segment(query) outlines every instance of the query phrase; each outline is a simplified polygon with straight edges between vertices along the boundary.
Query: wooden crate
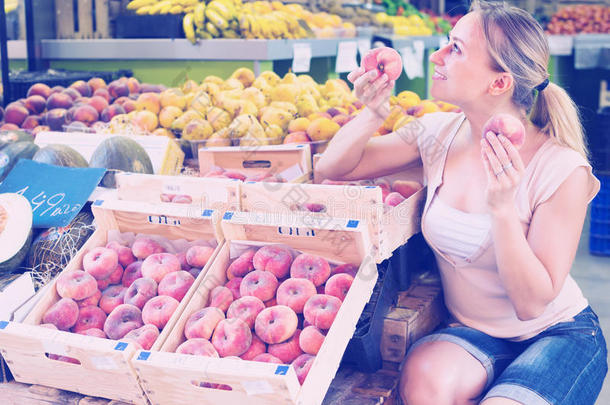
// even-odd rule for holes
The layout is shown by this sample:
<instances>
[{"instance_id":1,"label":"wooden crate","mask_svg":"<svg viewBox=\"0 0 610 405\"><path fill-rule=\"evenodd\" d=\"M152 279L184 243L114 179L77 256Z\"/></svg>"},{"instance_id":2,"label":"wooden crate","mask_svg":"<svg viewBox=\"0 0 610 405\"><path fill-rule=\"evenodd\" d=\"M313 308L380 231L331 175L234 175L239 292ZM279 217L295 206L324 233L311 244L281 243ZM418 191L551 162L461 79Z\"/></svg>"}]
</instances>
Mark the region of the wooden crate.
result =
<instances>
[{"instance_id":1,"label":"wooden crate","mask_svg":"<svg viewBox=\"0 0 610 405\"><path fill-rule=\"evenodd\" d=\"M197 292L192 297L185 310L159 352L140 351L132 362L141 380L146 393L152 404L170 405L187 403L210 404L226 403L231 404L246 403L250 405L269 404L320 404L338 368L344 351L354 331L361 312L370 297L377 278L376 266L369 255L370 247L363 222L355 220L335 220L318 227L301 223L296 225L293 217L226 212L221 226L226 240ZM342 263L361 263L358 273L315 360L304 384L300 386L294 370L291 366L240 360L212 358L177 354L172 352L184 341L184 327L190 315L205 306L211 289L226 282L226 270L230 261L230 251L232 244L241 241L250 241L258 244L281 243L300 251L323 256L330 260ZM203 382L227 384L231 387L231 391L199 387Z\"/></svg>"},{"instance_id":2,"label":"wooden crate","mask_svg":"<svg viewBox=\"0 0 610 405\"><path fill-rule=\"evenodd\" d=\"M352 218L362 220L368 224L372 251L377 263L389 258L394 250L405 243L413 235L420 231L420 216L425 198L425 188L419 191L397 206L384 212L381 187L372 186L327 185L315 184L281 184L274 188L264 183L247 182L241 185L240 204L242 211L251 212L275 212L285 214L299 212L305 220L315 224L323 223L334 218ZM310 212L307 208L317 210L322 212Z\"/></svg>"},{"instance_id":3,"label":"wooden crate","mask_svg":"<svg viewBox=\"0 0 610 405\"><path fill-rule=\"evenodd\" d=\"M53 280L47 292L36 305L23 323L9 322L0 322L0 352L7 362L16 381L37 384L138 404L146 404L146 399L130 361L136 350L134 344L44 328L39 326L45 312L60 299ZM187 207L176 204L169 206L147 204L116 200L94 202L93 207L97 229L61 273L71 272L82 268L83 256L94 247L106 246L108 231L130 232L164 236L170 239L182 239L191 240L215 238L220 242L215 254L222 248L222 237L217 233L217 226L221 212L208 209L195 218ZM152 350L159 349L183 310L192 294L196 291L211 263L203 269L154 344ZM75 358L80 361L80 365L57 361L49 359L45 354L54 354Z\"/></svg>"},{"instance_id":4,"label":"wooden crate","mask_svg":"<svg viewBox=\"0 0 610 405\"><path fill-rule=\"evenodd\" d=\"M56 35L57 39L78 39L107 38L111 38L109 15L109 0L78 0L75 8L74 0L55 0L56 22Z\"/></svg>"},{"instance_id":5,"label":"wooden crate","mask_svg":"<svg viewBox=\"0 0 610 405\"><path fill-rule=\"evenodd\" d=\"M441 285L436 283L416 284L408 290L399 293L396 306L390 309L384 320L380 349L383 362L401 363L404 358L410 345L420 338L434 330L446 317L446 311L443 300Z\"/></svg>"},{"instance_id":6,"label":"wooden crate","mask_svg":"<svg viewBox=\"0 0 610 405\"><path fill-rule=\"evenodd\" d=\"M158 204L167 201L171 195L188 196L185 203L195 209L205 207L224 212L228 210L234 211L239 209L239 182L216 178L207 178L184 176L168 176L128 173L120 173L115 176L117 187L117 195L119 199L124 200L148 202Z\"/></svg>"},{"instance_id":7,"label":"wooden crate","mask_svg":"<svg viewBox=\"0 0 610 405\"><path fill-rule=\"evenodd\" d=\"M312 178L312 169L311 150L308 144L300 145L284 145L241 147L224 147L204 148L200 149L198 154L200 171L201 175L204 175L217 166L227 170L236 170L248 176L262 174L276 174L281 176L289 182L296 183L310 182Z\"/></svg>"}]
</instances>

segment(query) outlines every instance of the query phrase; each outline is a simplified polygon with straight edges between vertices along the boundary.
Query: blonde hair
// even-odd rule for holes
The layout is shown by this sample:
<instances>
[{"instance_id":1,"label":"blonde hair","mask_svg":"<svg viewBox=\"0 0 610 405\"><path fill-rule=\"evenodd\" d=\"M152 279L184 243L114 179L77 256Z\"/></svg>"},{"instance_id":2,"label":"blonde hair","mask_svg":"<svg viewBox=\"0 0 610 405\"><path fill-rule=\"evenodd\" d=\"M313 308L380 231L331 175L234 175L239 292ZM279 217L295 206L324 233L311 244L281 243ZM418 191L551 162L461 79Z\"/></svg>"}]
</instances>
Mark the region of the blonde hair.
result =
<instances>
[{"instance_id":1,"label":"blonde hair","mask_svg":"<svg viewBox=\"0 0 610 405\"><path fill-rule=\"evenodd\" d=\"M587 148L577 106L563 88L551 82L539 92L536 88L548 79L547 67L550 54L546 37L540 24L526 11L503 3L474 0L470 10L477 13L481 18L484 33L494 69L511 73L514 80L514 86L512 99L515 104L528 112L530 120L545 133L557 140L559 144L569 147L580 153L583 157L588 158Z\"/></svg>"}]
</instances>

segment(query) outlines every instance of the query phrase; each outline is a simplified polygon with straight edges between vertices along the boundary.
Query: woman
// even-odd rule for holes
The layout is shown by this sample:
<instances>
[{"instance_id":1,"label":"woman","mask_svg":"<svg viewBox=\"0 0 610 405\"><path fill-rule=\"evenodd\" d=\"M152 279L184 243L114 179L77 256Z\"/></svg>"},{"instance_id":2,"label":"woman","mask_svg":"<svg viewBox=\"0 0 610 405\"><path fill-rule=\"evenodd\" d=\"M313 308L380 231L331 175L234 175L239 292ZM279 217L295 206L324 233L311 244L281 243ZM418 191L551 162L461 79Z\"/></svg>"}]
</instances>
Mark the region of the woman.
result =
<instances>
[{"instance_id":1,"label":"woman","mask_svg":"<svg viewBox=\"0 0 610 405\"><path fill-rule=\"evenodd\" d=\"M607 371L606 345L598 321L569 272L575 256L589 202L599 190L599 182L591 172L577 111L571 99L560 87L548 81L549 49L542 28L527 12L503 5L479 3L453 27L449 43L430 56L435 65L431 96L458 105L464 113L430 113L394 134L370 138L389 112L389 97L394 84L385 77L358 69L348 76L366 109L337 133L316 166L319 177L337 180L372 178L395 172L421 159L428 194L422 218L422 232L435 254L441 273L445 302L457 324L423 338L411 348L401 371L401 397L406 404L594 404ZM526 129L525 142L518 151L504 135L482 134L485 122L495 113L507 113L519 118Z\"/></svg>"}]
</instances>

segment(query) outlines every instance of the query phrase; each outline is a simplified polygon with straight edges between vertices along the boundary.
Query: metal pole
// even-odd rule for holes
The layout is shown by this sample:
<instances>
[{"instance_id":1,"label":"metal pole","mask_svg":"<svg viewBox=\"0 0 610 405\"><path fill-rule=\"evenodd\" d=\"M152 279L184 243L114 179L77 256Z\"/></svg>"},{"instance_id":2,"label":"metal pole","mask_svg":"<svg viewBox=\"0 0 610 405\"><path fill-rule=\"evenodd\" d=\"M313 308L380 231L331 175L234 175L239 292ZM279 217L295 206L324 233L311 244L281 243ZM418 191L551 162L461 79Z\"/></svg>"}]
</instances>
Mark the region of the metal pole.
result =
<instances>
[{"instance_id":1,"label":"metal pole","mask_svg":"<svg viewBox=\"0 0 610 405\"><path fill-rule=\"evenodd\" d=\"M38 63L37 63L35 51L35 43L36 39L34 36L34 30L33 13L32 0L24 0L25 14L25 19L26 41L27 55L28 71L32 71L37 70Z\"/></svg>"},{"instance_id":2,"label":"metal pole","mask_svg":"<svg viewBox=\"0 0 610 405\"><path fill-rule=\"evenodd\" d=\"M5 106L11 101L11 91L9 79L9 64L7 46L7 34L6 25L5 4L4 0L0 0L0 62L2 73L3 99L3 103Z\"/></svg>"}]
</instances>

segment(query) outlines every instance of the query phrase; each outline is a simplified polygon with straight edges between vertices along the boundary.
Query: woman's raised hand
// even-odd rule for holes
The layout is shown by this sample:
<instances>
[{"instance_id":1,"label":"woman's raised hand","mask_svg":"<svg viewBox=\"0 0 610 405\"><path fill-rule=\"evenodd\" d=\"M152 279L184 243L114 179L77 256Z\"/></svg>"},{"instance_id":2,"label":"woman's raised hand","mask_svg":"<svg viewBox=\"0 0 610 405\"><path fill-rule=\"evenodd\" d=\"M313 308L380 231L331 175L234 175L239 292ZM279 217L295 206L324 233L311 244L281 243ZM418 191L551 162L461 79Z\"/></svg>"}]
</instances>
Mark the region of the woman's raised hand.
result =
<instances>
[{"instance_id":1,"label":"woman's raised hand","mask_svg":"<svg viewBox=\"0 0 610 405\"><path fill-rule=\"evenodd\" d=\"M348 74L348 80L354 84L354 91L356 96L359 100L384 120L389 112L389 99L392 93L395 81L389 80L385 73L378 77L378 72L376 69L366 72L362 66Z\"/></svg>"}]
</instances>

